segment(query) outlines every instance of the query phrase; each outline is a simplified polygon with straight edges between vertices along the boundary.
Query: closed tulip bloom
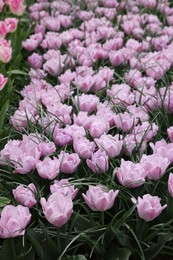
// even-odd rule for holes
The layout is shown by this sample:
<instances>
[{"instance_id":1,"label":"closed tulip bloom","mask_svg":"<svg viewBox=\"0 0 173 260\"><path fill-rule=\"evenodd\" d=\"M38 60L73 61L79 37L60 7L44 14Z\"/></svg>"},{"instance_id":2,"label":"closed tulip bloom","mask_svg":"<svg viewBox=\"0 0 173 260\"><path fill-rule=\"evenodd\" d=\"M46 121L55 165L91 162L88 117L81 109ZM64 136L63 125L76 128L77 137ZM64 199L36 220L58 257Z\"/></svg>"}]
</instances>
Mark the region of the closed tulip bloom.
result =
<instances>
[{"instance_id":1,"label":"closed tulip bloom","mask_svg":"<svg viewBox=\"0 0 173 260\"><path fill-rule=\"evenodd\" d=\"M98 150L98 151L93 154L92 153L91 160L87 159L86 162L89 168L95 173L103 173L108 171L109 167L108 155L107 155L105 151Z\"/></svg>"},{"instance_id":2,"label":"closed tulip bloom","mask_svg":"<svg viewBox=\"0 0 173 260\"><path fill-rule=\"evenodd\" d=\"M65 130L60 128L60 129L55 127L53 134L53 137L55 144L61 147L62 147L71 143L72 143L73 138L72 137L70 133L67 133L69 132Z\"/></svg>"},{"instance_id":3,"label":"closed tulip bloom","mask_svg":"<svg viewBox=\"0 0 173 260\"><path fill-rule=\"evenodd\" d=\"M11 12L16 15L19 16L20 16L24 13L26 6L24 4L24 0L6 0L5 2L9 7Z\"/></svg>"},{"instance_id":4,"label":"closed tulip bloom","mask_svg":"<svg viewBox=\"0 0 173 260\"><path fill-rule=\"evenodd\" d=\"M50 186L51 193L60 192L65 196L69 196L73 199L74 199L78 191L77 187L75 190L74 184L73 186L71 183L67 180L69 179L63 179L59 181L58 180L54 180L54 184Z\"/></svg>"},{"instance_id":5,"label":"closed tulip bloom","mask_svg":"<svg viewBox=\"0 0 173 260\"><path fill-rule=\"evenodd\" d=\"M51 141L47 142L41 141L38 146L38 149L41 153L40 157L41 156L46 156L52 154L56 151L56 147L54 143L55 142L49 142Z\"/></svg>"},{"instance_id":6,"label":"closed tulip bloom","mask_svg":"<svg viewBox=\"0 0 173 260\"><path fill-rule=\"evenodd\" d=\"M81 138L75 138L73 143L74 151L83 159L89 159L94 151L95 150L95 146L94 142L90 142L87 138L83 137Z\"/></svg>"},{"instance_id":7,"label":"closed tulip bloom","mask_svg":"<svg viewBox=\"0 0 173 260\"><path fill-rule=\"evenodd\" d=\"M37 69L41 69L43 61L43 60L42 56L37 53L33 53L32 55L28 57L28 62L32 68Z\"/></svg>"},{"instance_id":8,"label":"closed tulip bloom","mask_svg":"<svg viewBox=\"0 0 173 260\"><path fill-rule=\"evenodd\" d=\"M0 13L1 13L4 5L4 1L2 0L0 0Z\"/></svg>"},{"instance_id":9,"label":"closed tulip bloom","mask_svg":"<svg viewBox=\"0 0 173 260\"><path fill-rule=\"evenodd\" d=\"M83 94L80 96L75 96L75 101L78 106L79 106L80 111L84 111L90 113L92 113L95 109L96 111L97 105L99 102L99 98L97 96L89 94Z\"/></svg>"},{"instance_id":10,"label":"closed tulip bloom","mask_svg":"<svg viewBox=\"0 0 173 260\"><path fill-rule=\"evenodd\" d=\"M5 39L1 38L0 39L0 61L4 62L2 63L7 63L11 60L12 54L12 49L10 45L11 43L9 40L8 43Z\"/></svg>"},{"instance_id":11,"label":"closed tulip bloom","mask_svg":"<svg viewBox=\"0 0 173 260\"><path fill-rule=\"evenodd\" d=\"M100 185L95 186L91 185L89 185L89 188L85 196L84 192L82 195L85 201L90 208L91 209L94 211L98 211L102 212L112 208L112 207L119 192L119 190L113 191L115 190L106 190L108 189L104 186Z\"/></svg>"},{"instance_id":12,"label":"closed tulip bloom","mask_svg":"<svg viewBox=\"0 0 173 260\"><path fill-rule=\"evenodd\" d=\"M115 115L114 119L116 127L121 129L125 132L127 132L131 131L138 122L138 119L136 118L132 115L130 113L124 112L125 113L120 113L116 115Z\"/></svg>"},{"instance_id":13,"label":"closed tulip bloom","mask_svg":"<svg viewBox=\"0 0 173 260\"><path fill-rule=\"evenodd\" d=\"M97 116L93 116L93 120L91 120L91 122L89 126L89 131L90 135L94 138L98 138L103 134L108 132L110 128L110 125L106 117Z\"/></svg>"},{"instance_id":14,"label":"closed tulip bloom","mask_svg":"<svg viewBox=\"0 0 173 260\"><path fill-rule=\"evenodd\" d=\"M8 33L12 33L16 31L19 20L15 18L9 18L11 17L7 18L4 20L7 27Z\"/></svg>"},{"instance_id":15,"label":"closed tulip bloom","mask_svg":"<svg viewBox=\"0 0 173 260\"><path fill-rule=\"evenodd\" d=\"M160 201L161 199L157 196L152 196L149 194L145 194L142 198L140 197L139 196L137 201L135 198L132 198L132 202L135 204L137 204L137 210L140 218L144 219L146 221L151 221L160 215L161 213L167 206L166 204L163 206L162 207Z\"/></svg>"},{"instance_id":16,"label":"closed tulip bloom","mask_svg":"<svg viewBox=\"0 0 173 260\"><path fill-rule=\"evenodd\" d=\"M123 53L121 49L117 51L112 51L109 53L109 57L110 63L113 65L111 66L115 66L115 67L120 65L125 61Z\"/></svg>"},{"instance_id":17,"label":"closed tulip bloom","mask_svg":"<svg viewBox=\"0 0 173 260\"><path fill-rule=\"evenodd\" d=\"M1 213L0 224L0 237L4 239L7 238L13 237L22 236L25 234L25 229L26 227L29 223L31 219L31 215L28 208L21 205L16 206L16 207L12 205L8 205L4 207Z\"/></svg>"},{"instance_id":18,"label":"closed tulip bloom","mask_svg":"<svg viewBox=\"0 0 173 260\"><path fill-rule=\"evenodd\" d=\"M99 148L101 150L105 151L108 155L108 156L112 158L118 156L120 153L123 145L123 141L119 140L118 140L114 137L112 135L108 135L104 134L98 139L94 139L94 140Z\"/></svg>"},{"instance_id":19,"label":"closed tulip bloom","mask_svg":"<svg viewBox=\"0 0 173 260\"><path fill-rule=\"evenodd\" d=\"M50 17L46 17L44 20L44 24L47 29L51 31L59 31L60 27L60 23L59 19L58 19L55 17L48 16Z\"/></svg>"},{"instance_id":20,"label":"closed tulip bloom","mask_svg":"<svg viewBox=\"0 0 173 260\"><path fill-rule=\"evenodd\" d=\"M15 198L18 202L24 206L29 207L27 208L32 208L36 203L37 202L35 198L35 194L37 191L35 185L32 183L31 183L27 186L29 187L24 187L23 185L19 185L16 189L13 189L13 194Z\"/></svg>"},{"instance_id":21,"label":"closed tulip bloom","mask_svg":"<svg viewBox=\"0 0 173 260\"><path fill-rule=\"evenodd\" d=\"M59 156L60 167L60 171L64 173L74 173L77 169L80 163L80 159L77 153L74 153L70 154L63 151L62 150Z\"/></svg>"},{"instance_id":22,"label":"closed tulip bloom","mask_svg":"<svg viewBox=\"0 0 173 260\"><path fill-rule=\"evenodd\" d=\"M39 176L45 179L49 179L52 180L56 178L59 173L59 169L60 163L58 159L54 157L54 159L49 158L51 157L45 157L43 161L39 161L36 166L38 174L39 174Z\"/></svg>"},{"instance_id":23,"label":"closed tulip bloom","mask_svg":"<svg viewBox=\"0 0 173 260\"><path fill-rule=\"evenodd\" d=\"M171 162L169 163L173 163L173 143L165 143L167 142L163 139L160 139L162 140L156 142L155 144L151 143L150 144L150 145L152 149L154 154L160 155L165 158L166 158Z\"/></svg>"},{"instance_id":24,"label":"closed tulip bloom","mask_svg":"<svg viewBox=\"0 0 173 260\"><path fill-rule=\"evenodd\" d=\"M55 76L59 75L62 70L62 69L64 66L64 65L60 60L59 58L59 60L54 58L50 59L47 61L46 62L43 66L43 69L49 73L50 75Z\"/></svg>"},{"instance_id":25,"label":"closed tulip bloom","mask_svg":"<svg viewBox=\"0 0 173 260\"><path fill-rule=\"evenodd\" d=\"M52 224L57 227L60 227L66 223L70 218L73 212L73 204L72 200L70 196L65 196L60 192L59 191L50 195L47 201L46 200L45 198L41 198L40 202L43 210L43 212L47 220Z\"/></svg>"},{"instance_id":26,"label":"closed tulip bloom","mask_svg":"<svg viewBox=\"0 0 173 260\"><path fill-rule=\"evenodd\" d=\"M3 74L0 74L0 91L3 89L6 84L8 80L8 78L5 78Z\"/></svg>"},{"instance_id":27,"label":"closed tulip bloom","mask_svg":"<svg viewBox=\"0 0 173 260\"><path fill-rule=\"evenodd\" d=\"M173 197L173 173L171 173L169 174L168 183L168 190L171 197Z\"/></svg>"},{"instance_id":28,"label":"closed tulip bloom","mask_svg":"<svg viewBox=\"0 0 173 260\"><path fill-rule=\"evenodd\" d=\"M170 126L167 130L167 133L171 143L173 143L173 125L171 128Z\"/></svg>"}]
</instances>

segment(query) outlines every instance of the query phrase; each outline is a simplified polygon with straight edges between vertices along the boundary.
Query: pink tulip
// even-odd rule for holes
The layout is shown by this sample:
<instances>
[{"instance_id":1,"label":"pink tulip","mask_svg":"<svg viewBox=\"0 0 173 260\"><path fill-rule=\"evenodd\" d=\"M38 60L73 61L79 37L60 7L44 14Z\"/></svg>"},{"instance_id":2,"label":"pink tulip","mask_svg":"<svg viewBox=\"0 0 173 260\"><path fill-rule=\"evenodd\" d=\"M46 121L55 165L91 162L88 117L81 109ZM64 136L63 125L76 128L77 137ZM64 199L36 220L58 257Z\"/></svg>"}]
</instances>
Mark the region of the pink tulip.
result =
<instances>
[{"instance_id":1,"label":"pink tulip","mask_svg":"<svg viewBox=\"0 0 173 260\"><path fill-rule=\"evenodd\" d=\"M43 61L43 60L42 56L36 53L33 53L32 55L28 57L28 62L32 68L37 69L41 69Z\"/></svg>"},{"instance_id":2,"label":"pink tulip","mask_svg":"<svg viewBox=\"0 0 173 260\"><path fill-rule=\"evenodd\" d=\"M75 96L75 101L78 106L80 111L84 111L90 113L94 112L94 110L96 110L97 105L99 102L99 98L97 96L89 94L90 95L86 94L82 94L81 96Z\"/></svg>"},{"instance_id":3,"label":"pink tulip","mask_svg":"<svg viewBox=\"0 0 173 260\"><path fill-rule=\"evenodd\" d=\"M8 80L8 78L5 78L3 74L0 74L0 91L3 89L6 84Z\"/></svg>"},{"instance_id":4,"label":"pink tulip","mask_svg":"<svg viewBox=\"0 0 173 260\"><path fill-rule=\"evenodd\" d=\"M150 179L157 180L161 178L161 177L165 172L170 163L167 158L164 158L160 155L155 154L149 155L148 156L144 154L143 155L140 162L147 173L147 177Z\"/></svg>"},{"instance_id":5,"label":"pink tulip","mask_svg":"<svg viewBox=\"0 0 173 260\"><path fill-rule=\"evenodd\" d=\"M16 207L12 205L8 205L4 207L1 213L0 224L0 237L4 239L7 238L13 237L22 236L25 234L25 229L26 227L29 223L31 219L31 215L28 208L21 205L16 206Z\"/></svg>"},{"instance_id":6,"label":"pink tulip","mask_svg":"<svg viewBox=\"0 0 173 260\"><path fill-rule=\"evenodd\" d=\"M89 159L94 151L95 150L95 146L94 142L90 142L87 138L83 137L84 138L75 138L73 144L74 150L79 156L80 157L83 159Z\"/></svg>"},{"instance_id":7,"label":"pink tulip","mask_svg":"<svg viewBox=\"0 0 173 260\"><path fill-rule=\"evenodd\" d=\"M78 125L72 124L74 125L67 125L64 130L65 130L65 132L71 136L73 140L76 138L81 138L86 136L86 132L84 128L84 127Z\"/></svg>"},{"instance_id":8,"label":"pink tulip","mask_svg":"<svg viewBox=\"0 0 173 260\"><path fill-rule=\"evenodd\" d=\"M173 197L173 173L171 173L169 174L168 183L168 190L171 197Z\"/></svg>"},{"instance_id":9,"label":"pink tulip","mask_svg":"<svg viewBox=\"0 0 173 260\"><path fill-rule=\"evenodd\" d=\"M121 49L117 51L111 51L109 54L109 59L111 64L116 67L122 64L125 60L123 53L121 50Z\"/></svg>"},{"instance_id":10,"label":"pink tulip","mask_svg":"<svg viewBox=\"0 0 173 260\"><path fill-rule=\"evenodd\" d=\"M157 1L155 0L138 0L138 2L137 0L138 4L146 8L152 9L156 7L157 3Z\"/></svg>"},{"instance_id":11,"label":"pink tulip","mask_svg":"<svg viewBox=\"0 0 173 260\"><path fill-rule=\"evenodd\" d=\"M7 18L4 20L7 27L8 33L12 33L16 31L19 20L15 18L9 18L11 17Z\"/></svg>"},{"instance_id":12,"label":"pink tulip","mask_svg":"<svg viewBox=\"0 0 173 260\"><path fill-rule=\"evenodd\" d=\"M54 180L54 184L50 186L51 193L60 192L65 196L69 196L73 199L74 199L78 191L77 187L75 190L74 185L73 185L67 180L69 179L63 179L59 181L58 180Z\"/></svg>"},{"instance_id":13,"label":"pink tulip","mask_svg":"<svg viewBox=\"0 0 173 260\"><path fill-rule=\"evenodd\" d=\"M120 153L123 145L123 141L117 139L111 135L108 135L104 134L98 139L94 139L94 140L96 143L99 149L106 152L108 155L108 156L112 158L118 156Z\"/></svg>"},{"instance_id":14,"label":"pink tulip","mask_svg":"<svg viewBox=\"0 0 173 260\"><path fill-rule=\"evenodd\" d=\"M109 167L109 165L108 156L107 156L105 151L98 150L97 152L96 152L92 155L90 161L88 158L86 161L87 164L90 169L95 173L103 173L108 171Z\"/></svg>"},{"instance_id":15,"label":"pink tulip","mask_svg":"<svg viewBox=\"0 0 173 260\"><path fill-rule=\"evenodd\" d=\"M40 203L42 207L43 211L44 214L47 220L52 224L57 227L60 227L66 223L70 218L73 212L73 207L72 198L69 196L65 196L60 192L59 191L50 195L47 201L46 202L45 198L41 198Z\"/></svg>"},{"instance_id":16,"label":"pink tulip","mask_svg":"<svg viewBox=\"0 0 173 260\"><path fill-rule=\"evenodd\" d=\"M89 127L89 131L90 135L94 138L98 138L103 134L108 132L110 127L108 120L107 122L107 117L99 116L93 116L93 118L92 119Z\"/></svg>"},{"instance_id":17,"label":"pink tulip","mask_svg":"<svg viewBox=\"0 0 173 260\"><path fill-rule=\"evenodd\" d=\"M38 149L41 153L40 157L41 156L47 156L54 153L56 151L56 147L54 143L55 142L49 142L51 141L47 142L41 141L38 146Z\"/></svg>"},{"instance_id":18,"label":"pink tulip","mask_svg":"<svg viewBox=\"0 0 173 260\"><path fill-rule=\"evenodd\" d=\"M134 102L134 94L132 92L130 87L126 84L114 84L116 85L112 85L111 89L108 89L107 91L107 95L110 96L114 104L116 105L120 104L125 106L130 105L132 105Z\"/></svg>"},{"instance_id":19,"label":"pink tulip","mask_svg":"<svg viewBox=\"0 0 173 260\"><path fill-rule=\"evenodd\" d=\"M123 113L119 113L116 115L115 115L114 119L116 127L121 129L125 132L128 132L133 129L136 124L137 126L138 120L138 119L134 117L135 116L130 114L130 113L125 112Z\"/></svg>"},{"instance_id":20,"label":"pink tulip","mask_svg":"<svg viewBox=\"0 0 173 260\"><path fill-rule=\"evenodd\" d=\"M72 143L73 138L72 137L70 133L64 129L60 128L59 130L59 128L55 128L53 132L53 137L55 144L56 144L61 147L62 147L71 143Z\"/></svg>"},{"instance_id":21,"label":"pink tulip","mask_svg":"<svg viewBox=\"0 0 173 260\"><path fill-rule=\"evenodd\" d=\"M136 164L130 161L126 161L123 159L121 159L121 164L117 171L116 175L119 182L120 183L124 186L131 188L135 188L141 186L145 181L145 180L147 173L143 167L143 165L139 163Z\"/></svg>"},{"instance_id":22,"label":"pink tulip","mask_svg":"<svg viewBox=\"0 0 173 260\"><path fill-rule=\"evenodd\" d=\"M45 37L41 44L39 45L44 49L54 49L56 50L60 48L62 44L62 41L57 33L53 32L47 32L45 35Z\"/></svg>"},{"instance_id":23,"label":"pink tulip","mask_svg":"<svg viewBox=\"0 0 173 260\"><path fill-rule=\"evenodd\" d=\"M30 36L27 40L26 40L22 42L22 46L28 51L32 51L36 49L42 41L43 40L43 36L42 33L36 33L31 35Z\"/></svg>"},{"instance_id":24,"label":"pink tulip","mask_svg":"<svg viewBox=\"0 0 173 260\"><path fill-rule=\"evenodd\" d=\"M173 126L172 126L167 129L167 133L171 143L173 143Z\"/></svg>"},{"instance_id":25,"label":"pink tulip","mask_svg":"<svg viewBox=\"0 0 173 260\"><path fill-rule=\"evenodd\" d=\"M8 29L6 23L4 21L0 21L0 38L5 38L8 32Z\"/></svg>"},{"instance_id":26,"label":"pink tulip","mask_svg":"<svg viewBox=\"0 0 173 260\"><path fill-rule=\"evenodd\" d=\"M59 19L58 19L55 17L46 17L44 20L44 25L48 30L53 31L59 31L60 27L60 23Z\"/></svg>"},{"instance_id":27,"label":"pink tulip","mask_svg":"<svg viewBox=\"0 0 173 260\"><path fill-rule=\"evenodd\" d=\"M164 139L160 139L162 140L156 142L155 144L151 143L150 144L151 147L153 151L153 153L161 156L168 159L171 162L169 163L173 163L173 143L168 143L168 145Z\"/></svg>"},{"instance_id":28,"label":"pink tulip","mask_svg":"<svg viewBox=\"0 0 173 260\"><path fill-rule=\"evenodd\" d=\"M51 157L45 157L43 161L39 161L36 165L37 171L40 177L42 177L44 179L48 179L52 180L56 178L58 176L59 172L60 163L58 159L54 157L54 159L49 158Z\"/></svg>"},{"instance_id":29,"label":"pink tulip","mask_svg":"<svg viewBox=\"0 0 173 260\"><path fill-rule=\"evenodd\" d=\"M9 7L11 12L16 15L19 16L20 16L24 13L26 6L24 4L24 0L5 0L5 2Z\"/></svg>"},{"instance_id":30,"label":"pink tulip","mask_svg":"<svg viewBox=\"0 0 173 260\"><path fill-rule=\"evenodd\" d=\"M4 5L4 1L2 0L0 0L0 13L1 13Z\"/></svg>"},{"instance_id":31,"label":"pink tulip","mask_svg":"<svg viewBox=\"0 0 173 260\"><path fill-rule=\"evenodd\" d=\"M135 198L132 198L132 202L135 204L137 204L137 210L140 218L144 219L146 221L151 221L160 215L161 213L167 206L166 204L163 206L161 206L160 201L161 199L157 196L152 196L149 194L145 194L141 199L139 196L137 201Z\"/></svg>"},{"instance_id":32,"label":"pink tulip","mask_svg":"<svg viewBox=\"0 0 173 260\"><path fill-rule=\"evenodd\" d=\"M62 69L64 66L64 64L60 61L60 57L59 59L51 58L53 59L50 59L47 61L46 62L43 66L43 69L49 73L50 75L55 76L59 75L62 70Z\"/></svg>"},{"instance_id":33,"label":"pink tulip","mask_svg":"<svg viewBox=\"0 0 173 260\"><path fill-rule=\"evenodd\" d=\"M106 190L108 189L104 186L100 185L95 186L91 185L89 185L89 188L85 196L84 192L82 195L85 201L90 208L91 209L94 211L100 211L102 212L112 208L112 207L119 192L119 190L113 191L115 190Z\"/></svg>"},{"instance_id":34,"label":"pink tulip","mask_svg":"<svg viewBox=\"0 0 173 260\"><path fill-rule=\"evenodd\" d=\"M6 40L2 38L2 40L0 37L0 61L4 62L2 63L7 63L11 60L12 54L12 49L10 45L11 45L11 42L9 41L7 42Z\"/></svg>"},{"instance_id":35,"label":"pink tulip","mask_svg":"<svg viewBox=\"0 0 173 260\"><path fill-rule=\"evenodd\" d=\"M74 153L70 154L63 151L61 151L61 154L60 152L58 159L59 157L60 167L60 171L64 173L74 173L77 169L80 163L80 159L78 155L79 154Z\"/></svg>"},{"instance_id":36,"label":"pink tulip","mask_svg":"<svg viewBox=\"0 0 173 260\"><path fill-rule=\"evenodd\" d=\"M17 188L12 190L13 194L15 198L20 204L29 208L32 208L36 203L37 202L35 198L35 195L37 191L35 185L32 183L31 183L27 186L29 187L24 187L23 185L19 185Z\"/></svg>"}]
</instances>

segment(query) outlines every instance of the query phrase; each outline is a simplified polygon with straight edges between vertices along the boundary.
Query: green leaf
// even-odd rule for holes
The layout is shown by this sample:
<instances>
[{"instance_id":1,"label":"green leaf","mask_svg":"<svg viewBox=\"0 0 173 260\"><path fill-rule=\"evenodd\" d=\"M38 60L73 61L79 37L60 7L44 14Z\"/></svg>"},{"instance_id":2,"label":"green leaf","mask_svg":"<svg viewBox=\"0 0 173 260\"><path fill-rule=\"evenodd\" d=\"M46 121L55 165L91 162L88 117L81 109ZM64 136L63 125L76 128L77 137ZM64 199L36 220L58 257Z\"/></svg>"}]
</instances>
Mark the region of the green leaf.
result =
<instances>
[{"instance_id":1,"label":"green leaf","mask_svg":"<svg viewBox=\"0 0 173 260\"><path fill-rule=\"evenodd\" d=\"M16 74L19 75L23 75L28 76L28 73L25 72L21 70L12 70L8 73L11 75L15 74L16 76Z\"/></svg>"},{"instance_id":2,"label":"green leaf","mask_svg":"<svg viewBox=\"0 0 173 260\"><path fill-rule=\"evenodd\" d=\"M133 206L126 212L125 213L124 215L115 222L115 224L113 224L114 229L115 228L119 228L118 229L125 223L128 218L129 220L129 218L132 214L136 207L135 205Z\"/></svg>"},{"instance_id":3,"label":"green leaf","mask_svg":"<svg viewBox=\"0 0 173 260\"><path fill-rule=\"evenodd\" d=\"M5 197L0 197L0 208L2 208L10 203L10 199L9 199Z\"/></svg>"},{"instance_id":4,"label":"green leaf","mask_svg":"<svg viewBox=\"0 0 173 260\"><path fill-rule=\"evenodd\" d=\"M130 259L131 251L129 249L125 248L119 248L115 246L113 247L107 252L105 257L106 257L107 260L128 260Z\"/></svg>"},{"instance_id":5,"label":"green leaf","mask_svg":"<svg viewBox=\"0 0 173 260\"><path fill-rule=\"evenodd\" d=\"M11 240L9 239L6 240L5 239L2 245L2 248L0 252L0 259L3 260L12 260L13 258L13 253L11 247Z\"/></svg>"},{"instance_id":6,"label":"green leaf","mask_svg":"<svg viewBox=\"0 0 173 260\"><path fill-rule=\"evenodd\" d=\"M112 227L112 230L116 238L119 243L119 245L124 246L130 246L130 241L128 236L126 235L128 234L124 234L124 232L116 228Z\"/></svg>"},{"instance_id":7,"label":"green leaf","mask_svg":"<svg viewBox=\"0 0 173 260\"><path fill-rule=\"evenodd\" d=\"M169 195L168 194L167 203L167 210L166 208L168 216L171 218L173 218L173 198Z\"/></svg>"},{"instance_id":8,"label":"green leaf","mask_svg":"<svg viewBox=\"0 0 173 260\"><path fill-rule=\"evenodd\" d=\"M78 255L74 256L75 255L71 256L66 256L61 259L63 260L88 260L82 255Z\"/></svg>"},{"instance_id":9,"label":"green leaf","mask_svg":"<svg viewBox=\"0 0 173 260\"><path fill-rule=\"evenodd\" d=\"M150 247L149 249L145 251L145 253L146 259L150 260L159 255L159 254L164 247L167 242L172 241L173 237L173 235L170 233L163 233L159 235L158 240L156 243L151 246Z\"/></svg>"},{"instance_id":10,"label":"green leaf","mask_svg":"<svg viewBox=\"0 0 173 260\"><path fill-rule=\"evenodd\" d=\"M31 243L36 252L39 257L40 260L43 259L44 259L43 257L44 253L43 255L43 250L42 246L39 242L39 238L38 235L34 230L28 229L27 231L28 239Z\"/></svg>"},{"instance_id":11,"label":"green leaf","mask_svg":"<svg viewBox=\"0 0 173 260\"><path fill-rule=\"evenodd\" d=\"M93 227L93 225L90 220L83 216L76 213L77 215L77 219L75 224L75 228L76 230L81 232L87 230L85 229L89 229Z\"/></svg>"},{"instance_id":12,"label":"green leaf","mask_svg":"<svg viewBox=\"0 0 173 260\"><path fill-rule=\"evenodd\" d=\"M6 100L6 101L2 107L0 111L0 131L3 127L4 119L5 119L5 115L9 107L9 100Z\"/></svg>"}]
</instances>

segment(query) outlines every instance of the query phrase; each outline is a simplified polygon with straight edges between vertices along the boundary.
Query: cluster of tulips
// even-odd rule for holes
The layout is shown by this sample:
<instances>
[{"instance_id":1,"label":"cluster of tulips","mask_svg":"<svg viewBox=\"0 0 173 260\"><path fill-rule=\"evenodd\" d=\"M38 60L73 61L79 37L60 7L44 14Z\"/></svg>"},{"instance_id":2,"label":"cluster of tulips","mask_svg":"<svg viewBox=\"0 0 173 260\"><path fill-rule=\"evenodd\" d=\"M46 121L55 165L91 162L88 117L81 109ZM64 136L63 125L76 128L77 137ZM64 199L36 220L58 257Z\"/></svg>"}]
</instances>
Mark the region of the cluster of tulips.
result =
<instances>
[{"instance_id":1,"label":"cluster of tulips","mask_svg":"<svg viewBox=\"0 0 173 260\"><path fill-rule=\"evenodd\" d=\"M135 205L138 213L136 216L148 222L158 217L167 206L167 199L144 189L142 194L137 196L135 190L150 182L154 186L165 176L167 197L173 197L173 175L170 170L173 162L173 126L168 124L163 137L161 137L161 124L158 119L160 112L164 115L173 113L173 83L164 84L173 66L173 10L167 0L158 1L154 0L119 1L115 0L90 0L78 1L74 4L69 1L50 1L42 0L35 3L29 7L31 21L35 24L34 32L22 43L23 47L28 53L30 83L22 88L21 94L22 98L18 107L10 119L11 124L17 131L21 132L22 140L9 140L1 151L0 156L2 167L11 166L12 175L22 175L26 180L11 191L16 202L21 205L6 205L2 211L0 221L0 237L6 238L24 235L25 229L32 219L29 209L37 207L41 210L48 222L59 228L72 219L74 205L73 200L87 205L93 211L104 212L114 207L117 201L117 195L121 201L121 194L126 191L126 198L131 206ZM5 63L11 59L12 50L9 42L5 38L8 33L16 30L17 18L8 18L0 22L0 60ZM21 15L25 8L23 1L9 1L4 1L15 15ZM97 183L88 185L87 191L82 185L76 188L71 180L79 179L79 176L97 179ZM8 80L0 74L0 88L2 89ZM45 184L41 189L37 182L38 178ZM109 187L109 180L113 175L113 184ZM165 21L159 17L166 16ZM43 188L48 185L49 191Z\"/></svg>"},{"instance_id":2,"label":"cluster of tulips","mask_svg":"<svg viewBox=\"0 0 173 260\"><path fill-rule=\"evenodd\" d=\"M14 17L8 17L3 20L0 20L0 63L3 64L9 63L12 58L12 51L11 40L7 40L7 36L9 33L13 33L16 31L18 23L18 19ZM8 6L11 13L16 16L20 16L24 13L25 9L24 0L7 0L5 1L1 0L0 3L0 14L3 14L4 9L4 5L6 5ZM8 78L3 75L0 70L0 90L2 90L6 84L8 80Z\"/></svg>"}]
</instances>

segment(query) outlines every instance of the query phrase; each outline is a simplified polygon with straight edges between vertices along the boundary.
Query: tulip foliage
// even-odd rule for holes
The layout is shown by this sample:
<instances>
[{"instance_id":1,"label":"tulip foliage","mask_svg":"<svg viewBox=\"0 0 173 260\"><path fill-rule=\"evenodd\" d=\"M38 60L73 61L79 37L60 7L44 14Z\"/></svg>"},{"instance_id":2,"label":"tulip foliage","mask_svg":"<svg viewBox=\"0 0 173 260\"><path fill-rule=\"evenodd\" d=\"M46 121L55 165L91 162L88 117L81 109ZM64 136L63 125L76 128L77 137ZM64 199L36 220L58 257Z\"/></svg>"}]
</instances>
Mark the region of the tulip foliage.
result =
<instances>
[{"instance_id":1,"label":"tulip foliage","mask_svg":"<svg viewBox=\"0 0 173 260\"><path fill-rule=\"evenodd\" d=\"M74 0L41 0L26 2L22 0L0 0L0 12L3 18L0 22L0 98L2 105L0 109L0 126L2 141L0 153L0 170L1 174L0 187L0 238L1 244L0 259L81 259L120 259L124 260L133 259L172 259L173 253L173 165L173 80L172 76L173 60L173 8L170 0Z\"/></svg>"}]
</instances>

